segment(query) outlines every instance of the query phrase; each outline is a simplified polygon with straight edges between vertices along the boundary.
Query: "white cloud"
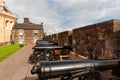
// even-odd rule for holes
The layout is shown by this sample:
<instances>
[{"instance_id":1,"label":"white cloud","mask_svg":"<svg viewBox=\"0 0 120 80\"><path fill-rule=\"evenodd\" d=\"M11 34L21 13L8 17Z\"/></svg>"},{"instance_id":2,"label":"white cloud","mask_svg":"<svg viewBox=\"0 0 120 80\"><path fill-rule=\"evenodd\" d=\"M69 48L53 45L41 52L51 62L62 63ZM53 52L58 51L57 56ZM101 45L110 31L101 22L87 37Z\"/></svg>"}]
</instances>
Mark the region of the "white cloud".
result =
<instances>
[{"instance_id":1,"label":"white cloud","mask_svg":"<svg viewBox=\"0 0 120 80\"><path fill-rule=\"evenodd\" d=\"M85 25L92 24L103 21L116 18L120 18L120 4L119 6L120 0L85 0L22 0L5 0L6 4L12 12L14 12L17 16L18 14L18 22L22 22L23 21L23 17L29 17L31 21L31 22L36 23L44 22L45 32L48 34L50 34L67 30L76 28L77 27L83 26Z\"/></svg>"}]
</instances>

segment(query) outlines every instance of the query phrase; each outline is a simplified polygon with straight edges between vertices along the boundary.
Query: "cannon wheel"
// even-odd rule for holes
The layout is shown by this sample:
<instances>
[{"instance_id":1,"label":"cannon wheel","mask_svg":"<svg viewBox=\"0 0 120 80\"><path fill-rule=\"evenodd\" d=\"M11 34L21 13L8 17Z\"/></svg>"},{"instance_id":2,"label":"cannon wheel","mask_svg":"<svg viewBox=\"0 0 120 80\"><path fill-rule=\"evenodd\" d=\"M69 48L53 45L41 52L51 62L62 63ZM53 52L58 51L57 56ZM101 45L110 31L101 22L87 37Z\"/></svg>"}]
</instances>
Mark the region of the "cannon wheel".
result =
<instances>
[{"instance_id":1,"label":"cannon wheel","mask_svg":"<svg viewBox=\"0 0 120 80\"><path fill-rule=\"evenodd\" d=\"M28 60L28 63L33 64L37 62L38 60L38 58L33 55L34 54L31 54Z\"/></svg>"}]
</instances>

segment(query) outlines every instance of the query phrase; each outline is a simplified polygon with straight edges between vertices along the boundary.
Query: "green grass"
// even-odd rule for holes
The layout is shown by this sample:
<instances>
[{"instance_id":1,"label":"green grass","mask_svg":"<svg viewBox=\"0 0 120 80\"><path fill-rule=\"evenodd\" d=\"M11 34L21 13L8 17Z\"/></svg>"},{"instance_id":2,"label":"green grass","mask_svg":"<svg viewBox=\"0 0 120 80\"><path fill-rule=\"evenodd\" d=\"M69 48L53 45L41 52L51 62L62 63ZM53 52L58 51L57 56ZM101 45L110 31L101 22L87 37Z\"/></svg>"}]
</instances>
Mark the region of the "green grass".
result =
<instances>
[{"instance_id":1,"label":"green grass","mask_svg":"<svg viewBox=\"0 0 120 80\"><path fill-rule=\"evenodd\" d=\"M17 44L13 44L15 45L9 45L0 47L0 62L1 62L8 57L15 52L20 49L19 45Z\"/></svg>"}]
</instances>

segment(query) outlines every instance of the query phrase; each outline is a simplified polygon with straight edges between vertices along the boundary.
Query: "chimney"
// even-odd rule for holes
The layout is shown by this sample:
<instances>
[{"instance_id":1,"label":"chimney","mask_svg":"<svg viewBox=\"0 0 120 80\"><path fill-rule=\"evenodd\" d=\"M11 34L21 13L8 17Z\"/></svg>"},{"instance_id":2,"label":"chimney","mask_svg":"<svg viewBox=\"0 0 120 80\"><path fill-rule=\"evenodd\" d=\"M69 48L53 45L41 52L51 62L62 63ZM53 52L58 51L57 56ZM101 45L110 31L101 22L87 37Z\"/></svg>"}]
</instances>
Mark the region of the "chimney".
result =
<instances>
[{"instance_id":1,"label":"chimney","mask_svg":"<svg viewBox=\"0 0 120 80\"><path fill-rule=\"evenodd\" d=\"M30 24L29 18L24 18L24 23L26 24Z\"/></svg>"},{"instance_id":2,"label":"chimney","mask_svg":"<svg viewBox=\"0 0 120 80\"><path fill-rule=\"evenodd\" d=\"M43 22L41 22L41 25L43 25Z\"/></svg>"}]
</instances>

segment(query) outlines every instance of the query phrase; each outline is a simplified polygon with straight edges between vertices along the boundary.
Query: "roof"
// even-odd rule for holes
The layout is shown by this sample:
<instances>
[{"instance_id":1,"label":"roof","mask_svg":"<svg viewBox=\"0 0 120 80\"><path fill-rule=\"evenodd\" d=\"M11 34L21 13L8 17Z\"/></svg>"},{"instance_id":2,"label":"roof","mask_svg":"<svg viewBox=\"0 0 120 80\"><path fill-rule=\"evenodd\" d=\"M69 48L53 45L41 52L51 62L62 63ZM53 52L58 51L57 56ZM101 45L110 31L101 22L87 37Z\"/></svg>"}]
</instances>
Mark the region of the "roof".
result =
<instances>
[{"instance_id":1,"label":"roof","mask_svg":"<svg viewBox=\"0 0 120 80\"><path fill-rule=\"evenodd\" d=\"M0 9L0 14L3 14L13 18L16 18L17 20L17 16L10 11L6 5L3 5L1 11Z\"/></svg>"},{"instance_id":2,"label":"roof","mask_svg":"<svg viewBox=\"0 0 120 80\"><path fill-rule=\"evenodd\" d=\"M6 6L3 6L4 11L7 12L12 13Z\"/></svg>"},{"instance_id":3,"label":"roof","mask_svg":"<svg viewBox=\"0 0 120 80\"><path fill-rule=\"evenodd\" d=\"M41 24L35 24L31 23L31 24L20 23L16 23L13 28L14 29L23 29L34 30L32 29L37 30L41 30L39 29L43 30L43 25Z\"/></svg>"}]
</instances>

